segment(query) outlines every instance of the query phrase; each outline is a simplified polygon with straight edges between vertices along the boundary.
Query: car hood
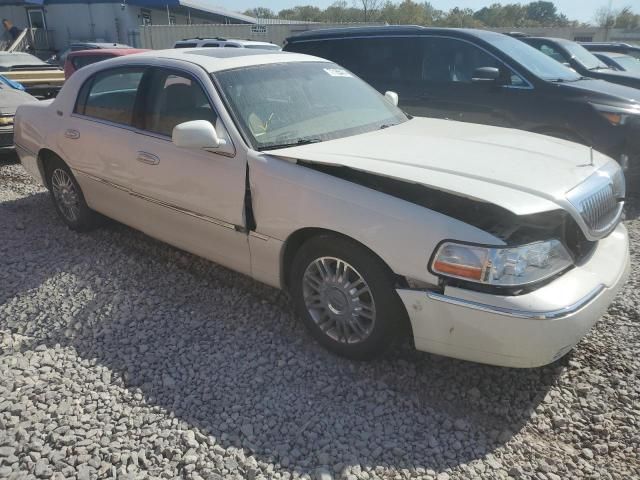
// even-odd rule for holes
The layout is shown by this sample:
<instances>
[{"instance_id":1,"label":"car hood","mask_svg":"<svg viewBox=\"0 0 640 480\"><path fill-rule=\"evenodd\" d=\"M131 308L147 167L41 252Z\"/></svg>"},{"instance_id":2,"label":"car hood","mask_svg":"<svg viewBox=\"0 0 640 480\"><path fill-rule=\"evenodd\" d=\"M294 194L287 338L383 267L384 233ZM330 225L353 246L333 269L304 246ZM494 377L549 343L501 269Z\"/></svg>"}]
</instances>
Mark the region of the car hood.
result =
<instances>
[{"instance_id":1,"label":"car hood","mask_svg":"<svg viewBox=\"0 0 640 480\"><path fill-rule=\"evenodd\" d=\"M571 89L575 92L578 91L585 97L587 101L594 101L605 104L623 107L636 106L640 107L640 90L629 86L617 84L600 79L585 79L572 82L557 84L558 88Z\"/></svg>"},{"instance_id":2,"label":"car hood","mask_svg":"<svg viewBox=\"0 0 640 480\"><path fill-rule=\"evenodd\" d=\"M15 114L17 107L23 104L39 100L27 93L20 90L2 87L0 90L0 115L10 115Z\"/></svg>"},{"instance_id":3,"label":"car hood","mask_svg":"<svg viewBox=\"0 0 640 480\"><path fill-rule=\"evenodd\" d=\"M621 83L630 87L637 88L640 84L640 76L629 72L624 71L618 71L611 69L607 69L605 70L598 70L590 72L588 75L593 77L612 82Z\"/></svg>"},{"instance_id":4,"label":"car hood","mask_svg":"<svg viewBox=\"0 0 640 480\"><path fill-rule=\"evenodd\" d=\"M614 161L584 146L562 140L518 130L427 118L415 118L400 125L372 132L324 142L269 151L264 153L292 161L340 166L422 185L503 207L517 215L524 215L564 208L566 193L584 180L605 164Z\"/></svg>"}]
</instances>

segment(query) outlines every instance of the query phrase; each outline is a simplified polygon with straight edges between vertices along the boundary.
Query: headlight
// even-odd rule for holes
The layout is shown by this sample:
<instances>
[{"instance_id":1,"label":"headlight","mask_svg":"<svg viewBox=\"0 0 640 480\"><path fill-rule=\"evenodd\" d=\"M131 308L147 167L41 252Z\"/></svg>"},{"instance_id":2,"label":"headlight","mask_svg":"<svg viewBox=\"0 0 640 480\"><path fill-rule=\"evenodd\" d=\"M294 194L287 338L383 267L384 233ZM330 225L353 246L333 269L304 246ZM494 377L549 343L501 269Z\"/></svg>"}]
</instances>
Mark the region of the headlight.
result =
<instances>
[{"instance_id":1,"label":"headlight","mask_svg":"<svg viewBox=\"0 0 640 480\"><path fill-rule=\"evenodd\" d=\"M4 126L13 125L14 123L14 116L0 116L0 126Z\"/></svg>"},{"instance_id":2,"label":"headlight","mask_svg":"<svg viewBox=\"0 0 640 480\"><path fill-rule=\"evenodd\" d=\"M628 120L634 117L640 116L640 107L622 108L605 105L595 104L591 105L610 123L615 126L623 125L627 123Z\"/></svg>"},{"instance_id":3,"label":"headlight","mask_svg":"<svg viewBox=\"0 0 640 480\"><path fill-rule=\"evenodd\" d=\"M548 240L529 244L517 247L489 247L470 245L448 241L441 244L433 258L430 267L432 273L448 277L461 279L477 283L500 286L519 286L534 283L556 275L571 266L573 262L570 255L559 240Z\"/></svg>"}]
</instances>

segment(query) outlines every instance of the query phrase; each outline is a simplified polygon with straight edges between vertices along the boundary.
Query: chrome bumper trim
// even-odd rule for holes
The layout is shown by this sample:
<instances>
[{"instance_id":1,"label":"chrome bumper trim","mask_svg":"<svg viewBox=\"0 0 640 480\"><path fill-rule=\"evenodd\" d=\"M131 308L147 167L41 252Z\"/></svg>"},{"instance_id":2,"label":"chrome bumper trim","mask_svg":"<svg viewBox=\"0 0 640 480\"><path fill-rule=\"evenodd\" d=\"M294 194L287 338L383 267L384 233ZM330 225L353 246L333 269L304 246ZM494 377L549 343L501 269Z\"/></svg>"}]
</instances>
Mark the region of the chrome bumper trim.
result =
<instances>
[{"instance_id":1,"label":"chrome bumper trim","mask_svg":"<svg viewBox=\"0 0 640 480\"><path fill-rule=\"evenodd\" d=\"M598 297L605 289L604 285L600 284L585 296L573 304L560 309L548 311L530 311L513 309L485 304L473 301L450 296L431 291L426 292L429 299L435 300L457 306L476 310L492 314L524 319L547 320L563 318L577 312L585 307Z\"/></svg>"}]
</instances>

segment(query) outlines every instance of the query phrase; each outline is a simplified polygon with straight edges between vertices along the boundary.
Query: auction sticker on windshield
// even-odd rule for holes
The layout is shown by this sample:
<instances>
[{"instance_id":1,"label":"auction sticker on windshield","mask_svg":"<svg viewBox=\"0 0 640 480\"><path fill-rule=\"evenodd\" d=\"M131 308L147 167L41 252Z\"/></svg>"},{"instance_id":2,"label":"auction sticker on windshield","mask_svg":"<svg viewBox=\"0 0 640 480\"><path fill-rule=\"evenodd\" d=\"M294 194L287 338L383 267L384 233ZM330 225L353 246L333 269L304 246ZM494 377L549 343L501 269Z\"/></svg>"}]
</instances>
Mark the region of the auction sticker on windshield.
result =
<instances>
[{"instance_id":1,"label":"auction sticker on windshield","mask_svg":"<svg viewBox=\"0 0 640 480\"><path fill-rule=\"evenodd\" d=\"M330 75L334 77L352 77L352 75L347 71L343 69L335 68L325 68L324 71L325 71Z\"/></svg>"}]
</instances>

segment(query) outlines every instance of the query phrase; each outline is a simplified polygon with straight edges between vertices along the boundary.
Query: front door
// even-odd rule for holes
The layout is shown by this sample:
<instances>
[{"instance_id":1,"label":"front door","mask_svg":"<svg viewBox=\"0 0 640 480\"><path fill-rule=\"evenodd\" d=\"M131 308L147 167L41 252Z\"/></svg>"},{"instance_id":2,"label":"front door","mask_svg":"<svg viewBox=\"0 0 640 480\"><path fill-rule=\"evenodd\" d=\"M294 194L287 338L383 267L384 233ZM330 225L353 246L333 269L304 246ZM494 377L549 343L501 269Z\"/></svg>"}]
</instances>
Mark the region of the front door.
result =
<instances>
[{"instance_id":1,"label":"front door","mask_svg":"<svg viewBox=\"0 0 640 480\"><path fill-rule=\"evenodd\" d=\"M418 116L441 118L467 122L509 127L515 126L512 121L521 107L530 97L530 89L527 82L499 60L479 47L467 41L446 37L421 37L419 47L420 57L418 61L421 68L418 78L400 95L400 104L408 113ZM497 82L479 82L473 80L476 69L482 67L498 68L501 76Z\"/></svg>"},{"instance_id":2,"label":"front door","mask_svg":"<svg viewBox=\"0 0 640 480\"><path fill-rule=\"evenodd\" d=\"M181 148L175 146L171 140L173 128L180 123L195 120L207 120L215 126L219 136L231 142L202 83L208 79L198 78L181 70L154 68L145 78L141 88L146 94L141 104L135 155L128 159L127 170L130 174L129 187L135 194L137 207L142 213L138 223L139 228L157 238L236 270L250 274L250 261L247 236L245 232L244 204L246 175L246 156L228 150L221 152Z\"/></svg>"}]
</instances>

